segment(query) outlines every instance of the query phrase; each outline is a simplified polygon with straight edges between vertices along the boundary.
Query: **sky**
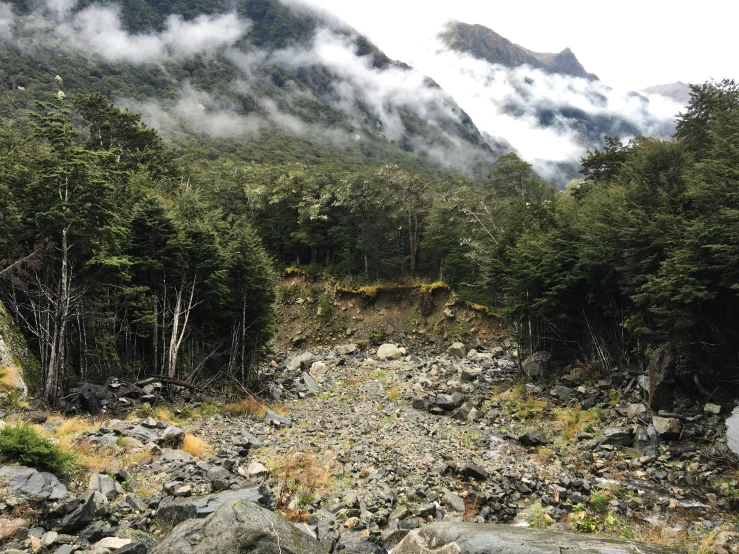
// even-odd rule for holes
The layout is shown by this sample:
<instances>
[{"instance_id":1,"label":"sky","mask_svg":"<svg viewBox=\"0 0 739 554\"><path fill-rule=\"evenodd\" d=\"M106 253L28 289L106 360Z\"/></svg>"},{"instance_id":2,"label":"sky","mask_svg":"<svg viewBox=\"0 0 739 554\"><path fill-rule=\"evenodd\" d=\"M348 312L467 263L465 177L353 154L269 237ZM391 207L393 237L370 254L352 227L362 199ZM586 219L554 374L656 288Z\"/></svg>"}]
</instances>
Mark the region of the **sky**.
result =
<instances>
[{"instance_id":1,"label":"sky","mask_svg":"<svg viewBox=\"0 0 739 554\"><path fill-rule=\"evenodd\" d=\"M739 9L725 0L703 0L698 4L659 0L624 0L608 3L578 0L500 2L491 0L373 0L369 3L352 0L300 0L311 5L318 6L338 16L367 36L391 57L413 65L413 41L422 41L437 33L444 22L452 19L485 25L512 41L534 51L558 52L569 46L587 70L598 75L603 82L609 85L639 90L645 87L676 82L701 83L711 78L735 77L739 55L735 38L735 24Z\"/></svg>"}]
</instances>

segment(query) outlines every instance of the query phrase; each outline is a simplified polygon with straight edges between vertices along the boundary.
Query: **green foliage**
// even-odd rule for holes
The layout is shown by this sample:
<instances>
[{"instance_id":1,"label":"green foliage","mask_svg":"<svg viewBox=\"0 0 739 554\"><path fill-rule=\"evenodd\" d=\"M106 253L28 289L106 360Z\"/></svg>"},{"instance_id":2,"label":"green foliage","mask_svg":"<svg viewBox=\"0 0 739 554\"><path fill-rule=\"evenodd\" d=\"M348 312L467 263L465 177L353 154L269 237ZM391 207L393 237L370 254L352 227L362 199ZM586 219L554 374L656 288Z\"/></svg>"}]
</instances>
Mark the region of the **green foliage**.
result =
<instances>
[{"instance_id":1,"label":"green foliage","mask_svg":"<svg viewBox=\"0 0 739 554\"><path fill-rule=\"evenodd\" d=\"M608 509L609 501L606 495L598 491L592 493L589 503L595 512L600 513L605 513Z\"/></svg>"},{"instance_id":2,"label":"green foliage","mask_svg":"<svg viewBox=\"0 0 739 554\"><path fill-rule=\"evenodd\" d=\"M333 303L333 297L330 292L324 292L320 297L318 303L318 317L326 324L330 323L333 319L335 310Z\"/></svg>"},{"instance_id":3,"label":"green foliage","mask_svg":"<svg viewBox=\"0 0 739 554\"><path fill-rule=\"evenodd\" d=\"M70 453L61 451L57 446L37 434L33 428L27 425L21 424L17 425L9 425L0 430L0 459L6 463L15 463L58 474L68 472L75 467L74 456Z\"/></svg>"},{"instance_id":4,"label":"green foliage","mask_svg":"<svg viewBox=\"0 0 739 554\"><path fill-rule=\"evenodd\" d=\"M596 516L589 514L583 505L579 503L574 506L570 519L570 525L572 530L585 533L595 533L598 529L598 520Z\"/></svg>"},{"instance_id":5,"label":"green foliage","mask_svg":"<svg viewBox=\"0 0 739 554\"><path fill-rule=\"evenodd\" d=\"M544 529L549 527L553 523L553 519L549 515L544 507L540 503L536 503L530 510L528 514L527 520L529 527L539 529Z\"/></svg>"}]
</instances>

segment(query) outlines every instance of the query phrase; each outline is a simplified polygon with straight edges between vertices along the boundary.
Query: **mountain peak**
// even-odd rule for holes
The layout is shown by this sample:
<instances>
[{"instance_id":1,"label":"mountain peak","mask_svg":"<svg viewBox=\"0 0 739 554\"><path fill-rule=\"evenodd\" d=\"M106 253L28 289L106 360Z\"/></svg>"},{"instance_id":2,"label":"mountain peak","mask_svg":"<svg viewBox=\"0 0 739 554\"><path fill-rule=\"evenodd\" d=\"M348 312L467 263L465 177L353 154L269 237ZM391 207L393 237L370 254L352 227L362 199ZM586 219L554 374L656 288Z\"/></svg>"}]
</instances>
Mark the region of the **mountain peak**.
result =
<instances>
[{"instance_id":1,"label":"mountain peak","mask_svg":"<svg viewBox=\"0 0 739 554\"><path fill-rule=\"evenodd\" d=\"M555 73L584 78L591 80L598 80L597 76L587 72L569 47L558 53L538 53L516 44L491 29L478 24L469 24L457 21L451 21L445 28L439 36L450 49L467 53L494 64L498 64L511 68L527 65L544 71L548 73Z\"/></svg>"}]
</instances>

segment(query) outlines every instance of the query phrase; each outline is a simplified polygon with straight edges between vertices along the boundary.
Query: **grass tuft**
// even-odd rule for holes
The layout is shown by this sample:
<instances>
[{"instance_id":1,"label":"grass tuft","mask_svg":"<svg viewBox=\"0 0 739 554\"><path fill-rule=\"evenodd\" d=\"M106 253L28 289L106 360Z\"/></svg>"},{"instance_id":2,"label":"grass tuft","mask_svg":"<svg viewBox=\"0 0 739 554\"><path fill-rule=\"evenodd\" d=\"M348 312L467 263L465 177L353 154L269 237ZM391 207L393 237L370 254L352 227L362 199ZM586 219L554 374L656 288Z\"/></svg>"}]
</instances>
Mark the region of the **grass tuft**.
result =
<instances>
[{"instance_id":1,"label":"grass tuft","mask_svg":"<svg viewBox=\"0 0 739 554\"><path fill-rule=\"evenodd\" d=\"M185 437L181 450L182 450L194 456L202 458L210 449L210 445L206 441L188 433Z\"/></svg>"}]
</instances>

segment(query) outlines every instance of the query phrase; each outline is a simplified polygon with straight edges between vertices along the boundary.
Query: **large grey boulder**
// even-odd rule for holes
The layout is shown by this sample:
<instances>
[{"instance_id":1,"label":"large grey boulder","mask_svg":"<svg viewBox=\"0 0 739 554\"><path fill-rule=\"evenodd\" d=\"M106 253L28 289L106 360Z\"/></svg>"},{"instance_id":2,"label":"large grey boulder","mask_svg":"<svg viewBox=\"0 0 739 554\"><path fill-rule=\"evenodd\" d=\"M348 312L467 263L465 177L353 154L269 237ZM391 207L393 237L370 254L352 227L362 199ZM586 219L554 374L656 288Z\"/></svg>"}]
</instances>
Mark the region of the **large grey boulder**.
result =
<instances>
[{"instance_id":1,"label":"large grey boulder","mask_svg":"<svg viewBox=\"0 0 739 554\"><path fill-rule=\"evenodd\" d=\"M447 348L447 354L452 357L460 358L464 358L467 354L466 347L463 343L459 342L454 342L451 346Z\"/></svg>"},{"instance_id":2,"label":"large grey boulder","mask_svg":"<svg viewBox=\"0 0 739 554\"><path fill-rule=\"evenodd\" d=\"M67 499L70 495L67 489L52 473L40 472L34 469L22 466L5 466L0 468L0 478L5 481L13 495L31 502L54 502Z\"/></svg>"},{"instance_id":3,"label":"large grey boulder","mask_svg":"<svg viewBox=\"0 0 739 554\"><path fill-rule=\"evenodd\" d=\"M222 505L207 518L187 521L174 528L161 544L154 550L154 554L242 554L247 552L262 554L326 554L320 543L279 516L253 503L240 501L232 501Z\"/></svg>"},{"instance_id":4,"label":"large grey boulder","mask_svg":"<svg viewBox=\"0 0 739 554\"><path fill-rule=\"evenodd\" d=\"M387 343L382 345L378 349L377 354L377 358L382 361L389 360L396 360L401 358L402 354L399 348L393 344Z\"/></svg>"},{"instance_id":5,"label":"large grey boulder","mask_svg":"<svg viewBox=\"0 0 739 554\"><path fill-rule=\"evenodd\" d=\"M393 549L393 554L560 554L564 552L570 554L676 554L678 550L661 546L614 539L590 535L489 524L455 523L435 523L412 531Z\"/></svg>"},{"instance_id":6,"label":"large grey boulder","mask_svg":"<svg viewBox=\"0 0 739 554\"><path fill-rule=\"evenodd\" d=\"M156 517L161 528L170 529L189 519L204 518L212 514L223 505L238 502L260 502L264 503L268 500L259 487L249 487L242 489L225 491L201 497L195 497L177 498L167 497L161 501Z\"/></svg>"},{"instance_id":7,"label":"large grey boulder","mask_svg":"<svg viewBox=\"0 0 739 554\"><path fill-rule=\"evenodd\" d=\"M85 499L74 511L64 516L60 524L59 531L66 534L73 533L82 529L94 520L96 512L95 492L91 492Z\"/></svg>"},{"instance_id":8,"label":"large grey boulder","mask_svg":"<svg viewBox=\"0 0 739 554\"><path fill-rule=\"evenodd\" d=\"M548 352L542 351L538 351L529 356L523 363L523 369L526 376L531 379L542 380L546 379L549 375L550 361L551 356Z\"/></svg>"},{"instance_id":9,"label":"large grey boulder","mask_svg":"<svg viewBox=\"0 0 739 554\"><path fill-rule=\"evenodd\" d=\"M308 351L291 358L288 362L288 369L292 372L299 370L306 372L310 370L311 366L316 359L313 353Z\"/></svg>"},{"instance_id":10,"label":"large grey boulder","mask_svg":"<svg viewBox=\"0 0 739 554\"><path fill-rule=\"evenodd\" d=\"M631 446L633 442L633 429L626 427L609 427L603 430L602 444L625 446Z\"/></svg>"}]
</instances>

